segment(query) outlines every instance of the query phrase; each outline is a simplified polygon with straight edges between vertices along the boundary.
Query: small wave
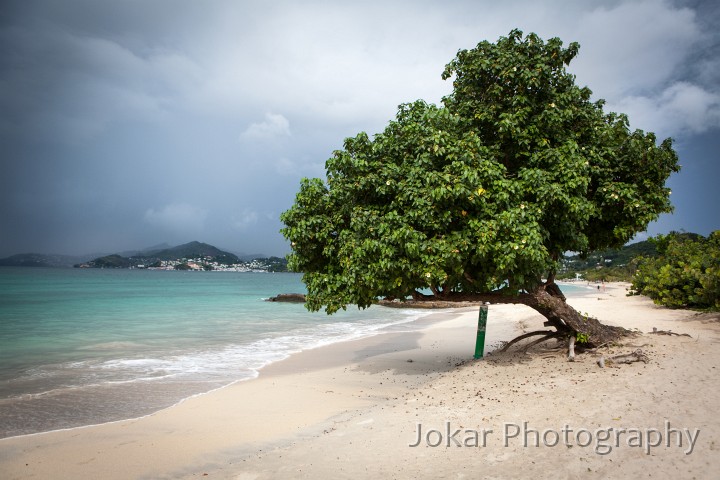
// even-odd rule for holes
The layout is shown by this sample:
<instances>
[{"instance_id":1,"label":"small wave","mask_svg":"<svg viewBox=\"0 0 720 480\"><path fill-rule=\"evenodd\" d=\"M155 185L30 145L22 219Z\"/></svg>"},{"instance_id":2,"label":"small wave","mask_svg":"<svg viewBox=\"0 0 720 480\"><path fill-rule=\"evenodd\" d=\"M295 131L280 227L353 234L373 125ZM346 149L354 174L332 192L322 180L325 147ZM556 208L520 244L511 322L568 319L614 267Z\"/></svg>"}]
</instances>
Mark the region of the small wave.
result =
<instances>
[{"instance_id":1,"label":"small wave","mask_svg":"<svg viewBox=\"0 0 720 480\"><path fill-rule=\"evenodd\" d=\"M145 345L140 343L135 342L125 341L114 341L112 342L105 342L94 344L81 346L77 347L77 350L86 351L98 350L102 351L113 350L131 350L139 348Z\"/></svg>"},{"instance_id":2,"label":"small wave","mask_svg":"<svg viewBox=\"0 0 720 480\"><path fill-rule=\"evenodd\" d=\"M159 351L149 356L146 348L136 349L143 344L132 342L106 342L85 346L85 350L103 350L102 357L35 366L9 381L6 391L19 390L35 394L44 387L73 388L106 383L126 383L189 378L196 380L208 378L214 381L221 380L228 383L254 372L271 363L283 360L293 354L302 351L391 331L393 326L407 324L430 313L426 311L405 309L396 311L398 315L388 320L368 315L363 318L329 323L306 324L287 331L266 332L266 337L245 344L211 345L184 352Z\"/></svg>"},{"instance_id":3,"label":"small wave","mask_svg":"<svg viewBox=\"0 0 720 480\"><path fill-rule=\"evenodd\" d=\"M219 348L210 346L206 348L181 354L152 357L111 359L98 364L84 366L92 370L100 370L106 373L114 372L121 377L120 381L145 380L153 380L165 378L198 378L221 379L230 382L251 372L255 373L268 364L283 360L296 353L306 350L313 349L339 342L348 341L378 334L390 327L412 322L430 313L424 311L406 310L401 312L401 317L390 321L377 322L377 318L369 318L362 322L337 322L301 327L289 332L280 333L245 344L234 344Z\"/></svg>"},{"instance_id":4,"label":"small wave","mask_svg":"<svg viewBox=\"0 0 720 480\"><path fill-rule=\"evenodd\" d=\"M10 395L0 400L0 404L9 405L35 418L38 425L22 427L18 432L27 432L64 427L51 418L41 419L42 412L58 411L80 403L90 405L102 404L102 409L90 416L90 408L71 423L79 426L85 422L102 423L120 415L130 419L142 412L154 411L232 384L257 377L261 369L269 364L283 360L295 353L337 343L393 331L391 327L409 323L431 312L407 309L386 318L366 314L360 318L353 317L330 323L306 323L288 331L266 332L266 337L249 342L222 346L210 345L186 352L171 351L148 354L146 347L134 354L127 347L128 342L107 342L116 347L109 355L115 354L118 358L97 358L40 366L11 381L6 390ZM93 344L88 349L98 348L103 344Z\"/></svg>"}]
</instances>

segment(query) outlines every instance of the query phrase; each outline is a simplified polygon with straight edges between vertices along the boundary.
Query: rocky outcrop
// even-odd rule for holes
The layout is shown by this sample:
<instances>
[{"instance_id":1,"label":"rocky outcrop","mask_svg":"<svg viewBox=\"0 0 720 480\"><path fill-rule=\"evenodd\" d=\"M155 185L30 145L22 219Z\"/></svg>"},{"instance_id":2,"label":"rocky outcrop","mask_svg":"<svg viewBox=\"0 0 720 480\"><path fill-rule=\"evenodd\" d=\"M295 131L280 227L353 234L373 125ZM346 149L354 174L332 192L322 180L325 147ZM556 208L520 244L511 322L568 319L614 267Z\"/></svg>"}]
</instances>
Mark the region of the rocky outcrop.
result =
<instances>
[{"instance_id":1,"label":"rocky outcrop","mask_svg":"<svg viewBox=\"0 0 720 480\"><path fill-rule=\"evenodd\" d=\"M289 293L287 294L280 294L274 297L269 298L267 301L274 302L303 303L305 303L306 299L304 294L296 293Z\"/></svg>"}]
</instances>

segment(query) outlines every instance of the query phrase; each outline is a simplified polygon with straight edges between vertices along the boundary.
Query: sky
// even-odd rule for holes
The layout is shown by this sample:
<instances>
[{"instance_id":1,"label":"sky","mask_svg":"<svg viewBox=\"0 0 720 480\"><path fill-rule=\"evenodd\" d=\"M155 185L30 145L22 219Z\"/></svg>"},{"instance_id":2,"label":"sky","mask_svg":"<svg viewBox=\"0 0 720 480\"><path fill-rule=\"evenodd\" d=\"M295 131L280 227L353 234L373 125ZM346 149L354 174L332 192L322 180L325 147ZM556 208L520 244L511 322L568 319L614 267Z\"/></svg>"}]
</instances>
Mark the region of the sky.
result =
<instances>
[{"instance_id":1,"label":"sky","mask_svg":"<svg viewBox=\"0 0 720 480\"><path fill-rule=\"evenodd\" d=\"M235 252L283 255L290 250L280 231L279 215L292 205L302 177L324 177L324 163L345 139L362 131L377 134L394 118L398 105L419 99L438 104L453 86L440 78L444 67L460 49L470 49L485 39L493 42L515 29L582 45L569 70L613 111L627 113L632 127L673 138L683 170L669 179L675 211L654 222L636 239L680 229L705 235L720 228L720 7L716 1L644 0L551 1L521 0L396 1L92 0L3 0L0 6L0 258L19 253L85 254L139 249L165 242L173 245L198 240Z\"/></svg>"}]
</instances>

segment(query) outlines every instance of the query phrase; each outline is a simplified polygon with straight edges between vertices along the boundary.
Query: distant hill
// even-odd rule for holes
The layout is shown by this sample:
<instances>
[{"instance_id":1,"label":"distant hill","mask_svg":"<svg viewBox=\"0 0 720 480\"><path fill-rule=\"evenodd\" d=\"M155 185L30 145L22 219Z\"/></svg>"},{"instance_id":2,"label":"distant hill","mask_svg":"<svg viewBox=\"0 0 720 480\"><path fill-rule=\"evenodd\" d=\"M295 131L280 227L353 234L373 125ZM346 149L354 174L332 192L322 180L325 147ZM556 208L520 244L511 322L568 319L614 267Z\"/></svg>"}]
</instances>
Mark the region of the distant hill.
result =
<instances>
[{"instance_id":1,"label":"distant hill","mask_svg":"<svg viewBox=\"0 0 720 480\"><path fill-rule=\"evenodd\" d=\"M63 267L72 267L73 265L87 261L93 256L76 256L30 253L11 255L10 257L0 259L0 266L25 267L50 267L54 268Z\"/></svg>"},{"instance_id":2,"label":"distant hill","mask_svg":"<svg viewBox=\"0 0 720 480\"><path fill-rule=\"evenodd\" d=\"M582 270L599 266L621 266L626 265L639 256L656 256L657 252L655 244L648 240L646 240L624 246L619 249L610 249L594 252L590 254L585 258L580 255L575 255L567 257L564 262L567 267L576 270Z\"/></svg>"},{"instance_id":3,"label":"distant hill","mask_svg":"<svg viewBox=\"0 0 720 480\"><path fill-rule=\"evenodd\" d=\"M108 255L100 254L77 256L39 254L35 253L17 254L0 260L0 266L25 267L66 267L115 268L135 268L139 266L156 266L163 262L172 262L195 259L202 260L203 263L211 263L223 265L243 265L250 271L258 270L273 272L282 272L287 271L287 262L285 258L275 257L268 257L262 254L237 254L222 250L210 244L195 241L173 247L165 243L138 250L130 250Z\"/></svg>"},{"instance_id":4,"label":"distant hill","mask_svg":"<svg viewBox=\"0 0 720 480\"><path fill-rule=\"evenodd\" d=\"M272 256L268 258L258 257L252 260L260 261L265 269L270 272L286 272L288 271L286 258Z\"/></svg>"},{"instance_id":5,"label":"distant hill","mask_svg":"<svg viewBox=\"0 0 720 480\"><path fill-rule=\"evenodd\" d=\"M127 257L147 256L172 247L168 243L162 243L140 250L131 250L117 253L122 256Z\"/></svg>"},{"instance_id":6,"label":"distant hill","mask_svg":"<svg viewBox=\"0 0 720 480\"><path fill-rule=\"evenodd\" d=\"M150 257L159 260L172 260L184 258L192 258L211 257L219 263L234 264L239 262L239 258L235 255L231 253L223 251L209 244L194 241L186 244L164 249L153 253L149 255L143 255L143 257Z\"/></svg>"},{"instance_id":7,"label":"distant hill","mask_svg":"<svg viewBox=\"0 0 720 480\"><path fill-rule=\"evenodd\" d=\"M249 261L254 259L263 258L268 258L267 255L260 253L251 254L239 253L235 252L235 253L238 257L239 258L244 261ZM276 257L268 257L271 258L278 258Z\"/></svg>"},{"instance_id":8,"label":"distant hill","mask_svg":"<svg viewBox=\"0 0 720 480\"><path fill-rule=\"evenodd\" d=\"M655 242L646 240L623 246L619 249L610 249L594 252L584 258L580 255L574 255L567 257L563 260L563 267L557 278L575 278L576 274L581 274L582 278L591 281L597 280L616 281L629 281L635 270L634 260L640 256L649 257L654 257L658 255Z\"/></svg>"},{"instance_id":9,"label":"distant hill","mask_svg":"<svg viewBox=\"0 0 720 480\"><path fill-rule=\"evenodd\" d=\"M117 254L109 255L108 256L100 257L88 262L88 264L95 268L129 268L134 265L132 261L133 257L128 258Z\"/></svg>"},{"instance_id":10,"label":"distant hill","mask_svg":"<svg viewBox=\"0 0 720 480\"><path fill-rule=\"evenodd\" d=\"M194 259L209 259L216 263L229 265L240 263L239 258L235 255L208 244L194 241L178 246L170 247L165 244L159 249L152 247L136 253L131 251L129 256L118 254L103 256L94 259L77 266L96 268L128 268L140 265L150 265L165 261L174 261Z\"/></svg>"}]
</instances>

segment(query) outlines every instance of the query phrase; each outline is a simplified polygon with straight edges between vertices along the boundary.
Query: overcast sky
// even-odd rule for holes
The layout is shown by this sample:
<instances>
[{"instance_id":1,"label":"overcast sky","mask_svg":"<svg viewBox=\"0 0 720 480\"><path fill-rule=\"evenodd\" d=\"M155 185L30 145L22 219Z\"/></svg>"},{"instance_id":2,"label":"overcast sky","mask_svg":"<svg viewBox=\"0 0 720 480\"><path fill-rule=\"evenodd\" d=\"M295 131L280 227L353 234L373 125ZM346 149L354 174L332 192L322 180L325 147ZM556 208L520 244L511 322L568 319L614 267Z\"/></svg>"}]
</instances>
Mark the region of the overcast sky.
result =
<instances>
[{"instance_id":1,"label":"overcast sky","mask_svg":"<svg viewBox=\"0 0 720 480\"><path fill-rule=\"evenodd\" d=\"M0 257L27 252L79 254L141 248L164 242L177 244L197 239L236 252L283 255L290 249L279 232L279 214L291 206L302 176L324 176L324 162L347 136L363 131L376 134L393 118L399 104L421 98L437 104L452 86L440 78L444 67L460 49L507 34L513 28L582 45L571 69L580 84L590 86L595 98L607 99L607 109L628 113L632 127L675 138L683 170L669 181L676 210L649 227L649 235L681 229L704 234L720 228L720 14L716 1L625 0L605 1L346 1L36 0L2 0L0 12Z\"/></svg>"}]
</instances>

